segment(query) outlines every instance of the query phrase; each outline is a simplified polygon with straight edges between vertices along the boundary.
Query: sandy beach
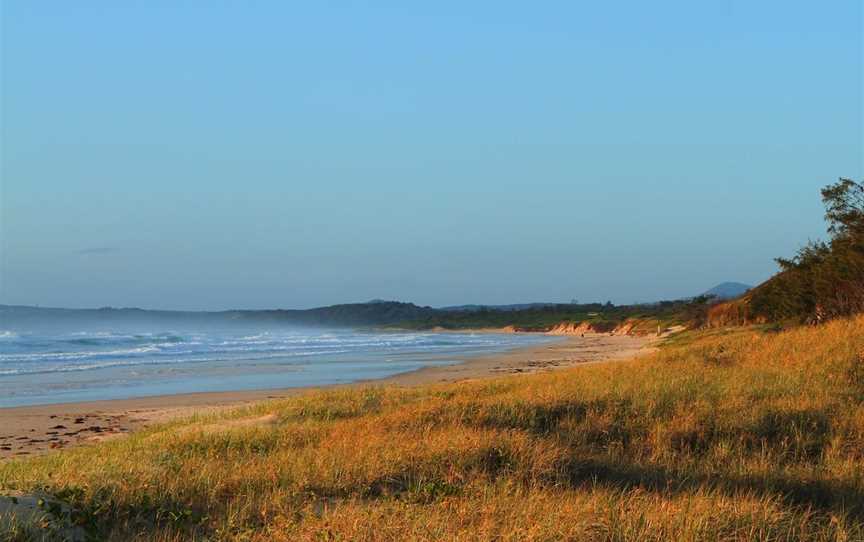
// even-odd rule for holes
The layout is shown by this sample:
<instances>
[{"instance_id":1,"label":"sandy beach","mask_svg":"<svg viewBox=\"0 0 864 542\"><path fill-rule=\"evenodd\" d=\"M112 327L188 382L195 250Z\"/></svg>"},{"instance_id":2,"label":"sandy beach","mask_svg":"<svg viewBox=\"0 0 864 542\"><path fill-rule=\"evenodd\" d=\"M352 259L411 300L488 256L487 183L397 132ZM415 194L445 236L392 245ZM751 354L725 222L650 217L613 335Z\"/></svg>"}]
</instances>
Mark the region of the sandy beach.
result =
<instances>
[{"instance_id":1,"label":"sandy beach","mask_svg":"<svg viewBox=\"0 0 864 542\"><path fill-rule=\"evenodd\" d=\"M195 393L127 399L4 408L0 408L0 460L42 453L56 449L97 442L111 438L117 438L148 425L208 410L234 407L257 401L283 398L319 388L290 388L271 390ZM655 338L620 335L588 334L566 337L556 342L520 348L503 353L473 357L454 365L429 367L379 380L352 383L348 386L381 385L413 386L547 371L589 363L628 359L652 351Z\"/></svg>"}]
</instances>

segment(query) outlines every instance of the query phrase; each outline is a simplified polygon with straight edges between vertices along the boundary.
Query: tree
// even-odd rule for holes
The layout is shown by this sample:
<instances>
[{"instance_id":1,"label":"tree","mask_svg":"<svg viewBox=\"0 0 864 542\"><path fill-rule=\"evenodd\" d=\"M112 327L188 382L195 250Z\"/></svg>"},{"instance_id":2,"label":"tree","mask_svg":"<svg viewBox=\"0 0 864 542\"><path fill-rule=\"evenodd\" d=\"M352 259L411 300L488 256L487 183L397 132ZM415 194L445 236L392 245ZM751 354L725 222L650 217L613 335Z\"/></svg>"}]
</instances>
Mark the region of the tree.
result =
<instances>
[{"instance_id":1,"label":"tree","mask_svg":"<svg viewBox=\"0 0 864 542\"><path fill-rule=\"evenodd\" d=\"M864 312L864 185L842 177L838 182L827 186L821 190L830 242L809 242L791 259L777 258L781 271L755 290L752 297L752 309L754 314L773 321L789 319L795 319L812 323L818 323L828 319Z\"/></svg>"},{"instance_id":2,"label":"tree","mask_svg":"<svg viewBox=\"0 0 864 542\"><path fill-rule=\"evenodd\" d=\"M838 182L821 189L822 197L826 210L825 218L829 225L828 230L834 239L849 235L864 235L864 185L847 178L840 178Z\"/></svg>"}]
</instances>

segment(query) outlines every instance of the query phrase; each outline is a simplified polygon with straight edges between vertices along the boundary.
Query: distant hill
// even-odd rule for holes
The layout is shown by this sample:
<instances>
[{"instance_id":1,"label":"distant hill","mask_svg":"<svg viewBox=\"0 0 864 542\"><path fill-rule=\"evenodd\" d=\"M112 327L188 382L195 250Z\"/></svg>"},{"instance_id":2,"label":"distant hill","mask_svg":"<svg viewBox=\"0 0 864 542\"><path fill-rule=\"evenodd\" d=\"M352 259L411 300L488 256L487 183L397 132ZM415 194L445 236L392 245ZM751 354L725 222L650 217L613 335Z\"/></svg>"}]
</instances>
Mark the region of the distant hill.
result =
<instances>
[{"instance_id":1,"label":"distant hill","mask_svg":"<svg viewBox=\"0 0 864 542\"><path fill-rule=\"evenodd\" d=\"M38 326L125 326L131 328L146 325L187 327L210 326L296 326L319 327L383 327L417 329L432 329L437 327L455 329L515 327L524 330L547 330L562 322L578 322L589 321L596 325L605 323L616 324L630 318L653 318L671 322L678 320L688 300L664 301L650 304L617 306L610 304L531 303L496 305L464 305L435 308L402 302L375 299L368 302L334 305L309 309L237 310L215 311L174 311L108 307L89 309L46 308L30 306L0 305L0 330L28 329ZM748 290L746 284L724 283L708 291L725 300Z\"/></svg>"},{"instance_id":2,"label":"distant hill","mask_svg":"<svg viewBox=\"0 0 864 542\"><path fill-rule=\"evenodd\" d=\"M538 302L536 303L510 304L502 305L485 305L469 304L465 305L441 307L439 310L453 312L472 312L484 310L507 311L515 311L551 307L563 305L559 303L546 303Z\"/></svg>"},{"instance_id":3,"label":"distant hill","mask_svg":"<svg viewBox=\"0 0 864 542\"><path fill-rule=\"evenodd\" d=\"M120 324L124 323L133 324L145 322L181 325L261 324L346 327L387 325L402 322L428 318L441 312L430 307L421 307L414 304L391 301L376 301L369 303L344 304L303 310L282 310L171 311L130 308L69 309L26 306L0 305L0 330L35 324L59 325L79 323L99 324L104 323Z\"/></svg>"},{"instance_id":4,"label":"distant hill","mask_svg":"<svg viewBox=\"0 0 864 542\"><path fill-rule=\"evenodd\" d=\"M741 296L752 288L752 286L736 282L724 282L708 290L701 295L712 296L720 300L732 299Z\"/></svg>"}]
</instances>

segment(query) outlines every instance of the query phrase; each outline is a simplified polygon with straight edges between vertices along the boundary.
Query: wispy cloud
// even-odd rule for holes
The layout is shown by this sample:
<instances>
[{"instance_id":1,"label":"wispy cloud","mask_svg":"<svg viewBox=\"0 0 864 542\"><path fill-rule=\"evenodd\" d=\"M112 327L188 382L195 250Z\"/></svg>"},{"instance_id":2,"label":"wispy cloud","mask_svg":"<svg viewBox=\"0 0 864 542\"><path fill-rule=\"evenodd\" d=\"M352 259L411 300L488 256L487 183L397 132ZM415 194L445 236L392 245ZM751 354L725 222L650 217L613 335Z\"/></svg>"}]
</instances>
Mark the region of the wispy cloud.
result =
<instances>
[{"instance_id":1,"label":"wispy cloud","mask_svg":"<svg viewBox=\"0 0 864 542\"><path fill-rule=\"evenodd\" d=\"M119 247L104 246L102 247L90 247L75 251L78 255L101 255L113 253L120 251Z\"/></svg>"}]
</instances>

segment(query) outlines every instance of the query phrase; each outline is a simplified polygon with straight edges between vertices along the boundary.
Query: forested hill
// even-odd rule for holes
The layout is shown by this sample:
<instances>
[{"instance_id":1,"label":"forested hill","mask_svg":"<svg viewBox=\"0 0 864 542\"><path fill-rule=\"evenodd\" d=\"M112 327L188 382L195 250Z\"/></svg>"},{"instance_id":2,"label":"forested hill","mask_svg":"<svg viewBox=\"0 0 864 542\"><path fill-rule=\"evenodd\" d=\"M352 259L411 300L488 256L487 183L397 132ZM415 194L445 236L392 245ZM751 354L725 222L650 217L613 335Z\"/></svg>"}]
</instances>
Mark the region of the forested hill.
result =
<instances>
[{"instance_id":1,"label":"forested hill","mask_svg":"<svg viewBox=\"0 0 864 542\"><path fill-rule=\"evenodd\" d=\"M473 310L458 310L440 309L393 301L375 301L366 303L345 304L302 310L237 310L206 312L147 310L136 308L71 309L0 305L0 331L48 325L68 326L81 325L156 325L173 326L230 325L288 325L326 327L388 327L394 329L408 329L427 330L438 328L454 330L477 328L498 328L509 326L521 331L546 331L561 323L588 322L603 329L612 328L630 318L649 318L668 323L676 323L687 319L687 312L693 305L687 301L668 301L645 305L615 306L611 304L558 304L505 310L488 308Z\"/></svg>"},{"instance_id":2,"label":"forested hill","mask_svg":"<svg viewBox=\"0 0 864 542\"><path fill-rule=\"evenodd\" d=\"M719 305L711 310L709 324L718 325L775 322L804 323L816 324L829 320L864 313L864 185L849 179L841 179L836 183L827 186L821 191L829 240L808 243L791 258L776 258L781 269L778 273L737 300Z\"/></svg>"},{"instance_id":3,"label":"forested hill","mask_svg":"<svg viewBox=\"0 0 864 542\"><path fill-rule=\"evenodd\" d=\"M258 310L200 311L169 311L128 308L71 309L24 306L0 305L0 329L12 329L34 325L93 324L117 324L158 323L168 325L212 325L245 323L252 324L264 323L315 326L372 326L394 324L400 322L426 318L440 311L429 307L421 307L411 303L389 301L338 305L302 310Z\"/></svg>"}]
</instances>

